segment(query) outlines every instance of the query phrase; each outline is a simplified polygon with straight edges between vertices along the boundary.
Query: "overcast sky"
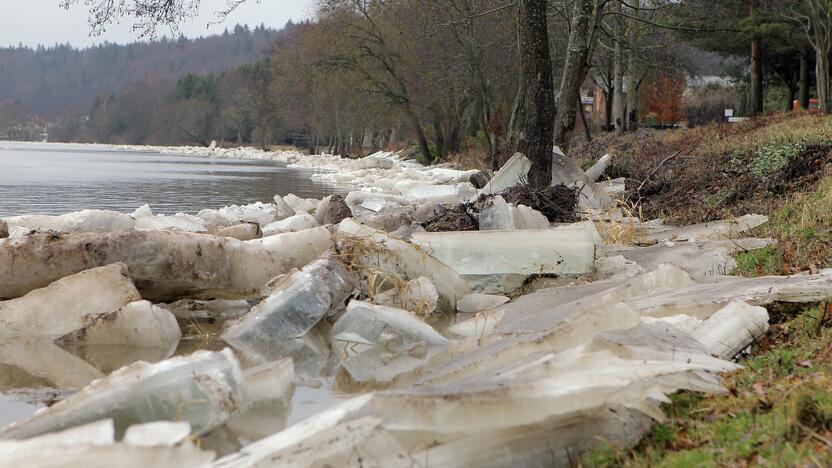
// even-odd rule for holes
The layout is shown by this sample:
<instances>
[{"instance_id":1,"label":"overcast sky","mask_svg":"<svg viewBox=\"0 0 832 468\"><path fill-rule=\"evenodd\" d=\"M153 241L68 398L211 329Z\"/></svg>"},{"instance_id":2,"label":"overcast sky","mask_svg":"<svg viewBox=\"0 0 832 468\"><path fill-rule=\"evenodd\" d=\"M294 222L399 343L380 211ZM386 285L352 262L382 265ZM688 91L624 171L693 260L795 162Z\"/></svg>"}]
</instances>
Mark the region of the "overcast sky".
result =
<instances>
[{"instance_id":1,"label":"overcast sky","mask_svg":"<svg viewBox=\"0 0 832 468\"><path fill-rule=\"evenodd\" d=\"M20 43L28 46L49 45L68 42L75 47L84 47L106 41L120 43L135 42L137 34L131 31L130 24L125 23L108 29L106 33L97 37L90 37L86 10L83 5L83 0L68 11L59 7L60 0L0 0L0 46L15 46ZM226 4L226 0L202 0L199 17L193 21L182 25L180 31L188 37L194 37L221 33L227 27L230 31L236 23L247 24L252 27L263 23L269 27L280 28L289 20L297 20L307 18L311 12L312 0L263 0L259 1L251 0L239 8L221 24L207 25L215 19L214 14ZM159 29L160 35L168 31Z\"/></svg>"}]
</instances>

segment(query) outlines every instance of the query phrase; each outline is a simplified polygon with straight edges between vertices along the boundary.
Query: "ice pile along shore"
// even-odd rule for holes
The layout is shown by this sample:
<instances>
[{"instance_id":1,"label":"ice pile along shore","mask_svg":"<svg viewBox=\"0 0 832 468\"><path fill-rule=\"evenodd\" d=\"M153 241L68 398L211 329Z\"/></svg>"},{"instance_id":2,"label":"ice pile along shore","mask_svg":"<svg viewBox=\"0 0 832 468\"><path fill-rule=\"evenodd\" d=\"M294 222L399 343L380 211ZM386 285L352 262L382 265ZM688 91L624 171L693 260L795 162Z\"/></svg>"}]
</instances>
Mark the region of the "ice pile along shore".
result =
<instances>
[{"instance_id":1,"label":"ice pile along shore","mask_svg":"<svg viewBox=\"0 0 832 468\"><path fill-rule=\"evenodd\" d=\"M577 194L576 223L553 223L535 207L508 203L501 196L524 180L529 164L519 153L478 189L468 180L473 173L445 168L418 168L387 153L356 160L284 154L285 162L326 171L364 189L316 200L277 195L272 202L204 210L198 213L156 217L147 205L130 214L89 210L57 216L18 216L4 219L11 237L0 241L0 361L73 393L0 431L0 467L31 459L36 465L73 466L93 460L131 466L413 466L567 466L601 441L626 446L635 444L663 414L659 405L675 391L723 392L719 374L738 368L732 360L768 330L767 303L823 301L832 294L832 272L751 279L729 276L733 251L763 247L772 241L741 236L767 220L758 215L682 228L632 219L611 208L611 183L596 183L610 157L584 174L555 152L555 181ZM323 378L349 397L305 420L286 427L294 390ZM171 358L184 330L194 326L228 345ZM145 350L114 365L70 350L95 344L128 345ZM470 218L469 231L425 232L424 224L449 212ZM278 157L273 154L213 149L212 157ZM283 415L277 423L261 418L267 409Z\"/></svg>"}]
</instances>

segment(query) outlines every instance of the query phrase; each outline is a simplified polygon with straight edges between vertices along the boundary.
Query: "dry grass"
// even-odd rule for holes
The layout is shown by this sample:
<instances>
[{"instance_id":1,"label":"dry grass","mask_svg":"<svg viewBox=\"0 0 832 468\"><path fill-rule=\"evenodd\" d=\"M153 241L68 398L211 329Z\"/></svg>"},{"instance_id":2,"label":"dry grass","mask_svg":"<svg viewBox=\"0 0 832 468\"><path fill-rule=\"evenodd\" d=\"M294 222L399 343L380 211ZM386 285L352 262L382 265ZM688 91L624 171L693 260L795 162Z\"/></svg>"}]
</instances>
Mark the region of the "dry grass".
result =
<instances>
[{"instance_id":1,"label":"dry grass","mask_svg":"<svg viewBox=\"0 0 832 468\"><path fill-rule=\"evenodd\" d=\"M642 208L639 204L626 199L616 200L615 206L611 208L603 215L594 220L599 233L606 244L623 245L638 245L646 243L647 230L644 226L645 220Z\"/></svg>"}]
</instances>

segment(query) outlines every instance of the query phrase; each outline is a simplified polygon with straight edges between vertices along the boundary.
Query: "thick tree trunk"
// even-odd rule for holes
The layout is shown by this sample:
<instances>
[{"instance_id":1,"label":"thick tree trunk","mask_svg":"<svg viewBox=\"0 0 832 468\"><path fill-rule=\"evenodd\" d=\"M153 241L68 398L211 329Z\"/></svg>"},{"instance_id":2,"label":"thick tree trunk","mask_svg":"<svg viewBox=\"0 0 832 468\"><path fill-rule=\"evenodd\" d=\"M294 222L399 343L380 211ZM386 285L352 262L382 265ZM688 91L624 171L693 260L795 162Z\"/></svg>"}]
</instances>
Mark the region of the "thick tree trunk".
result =
<instances>
[{"instance_id":1,"label":"thick tree trunk","mask_svg":"<svg viewBox=\"0 0 832 468\"><path fill-rule=\"evenodd\" d=\"M830 111L830 84L829 57L828 50L818 50L816 54L816 80L819 105L822 112L827 113Z\"/></svg>"},{"instance_id":2,"label":"thick tree trunk","mask_svg":"<svg viewBox=\"0 0 832 468\"><path fill-rule=\"evenodd\" d=\"M568 151L570 137L575 124L580 104L580 89L586 77L587 67L589 62L588 58L591 48L591 22L593 11L593 0L577 0L572 15L571 31L569 36L562 78L557 96L554 141L564 152Z\"/></svg>"},{"instance_id":3,"label":"thick tree trunk","mask_svg":"<svg viewBox=\"0 0 832 468\"><path fill-rule=\"evenodd\" d=\"M518 117L516 135L516 149L530 159L529 181L533 186L544 187L550 185L551 181L552 142L555 112L555 103L548 35L547 0L518 0L518 25L517 30L522 82L524 91L523 100Z\"/></svg>"},{"instance_id":4,"label":"thick tree trunk","mask_svg":"<svg viewBox=\"0 0 832 468\"><path fill-rule=\"evenodd\" d=\"M417 117L409 106L405 108L405 113L416 131L418 143L421 151L426 160L432 162L433 160L433 156L431 152L427 138Z\"/></svg>"},{"instance_id":5,"label":"thick tree trunk","mask_svg":"<svg viewBox=\"0 0 832 468\"><path fill-rule=\"evenodd\" d=\"M760 115L763 111L763 105L762 62L761 58L762 48L762 42L760 37L756 37L752 39L751 61L751 78L750 101L750 112L752 116Z\"/></svg>"},{"instance_id":6,"label":"thick tree trunk","mask_svg":"<svg viewBox=\"0 0 832 468\"><path fill-rule=\"evenodd\" d=\"M809 108L810 94L810 78L809 57L810 51L808 46L802 50L800 57L800 69L799 100L801 108L805 110Z\"/></svg>"},{"instance_id":7,"label":"thick tree trunk","mask_svg":"<svg viewBox=\"0 0 832 468\"><path fill-rule=\"evenodd\" d=\"M614 55L614 78L613 109L613 114L615 131L617 135L621 135L624 130L624 105L623 82L623 60L622 47L620 42L621 38L620 34L617 34Z\"/></svg>"},{"instance_id":8,"label":"thick tree trunk","mask_svg":"<svg viewBox=\"0 0 832 468\"><path fill-rule=\"evenodd\" d=\"M750 115L755 116L763 113L763 89L762 82L763 78L762 71L762 41L760 36L756 35L752 38L751 51L751 63L750 78L751 82L750 91ZM754 16L757 8L757 0L749 0L749 16Z\"/></svg>"}]
</instances>

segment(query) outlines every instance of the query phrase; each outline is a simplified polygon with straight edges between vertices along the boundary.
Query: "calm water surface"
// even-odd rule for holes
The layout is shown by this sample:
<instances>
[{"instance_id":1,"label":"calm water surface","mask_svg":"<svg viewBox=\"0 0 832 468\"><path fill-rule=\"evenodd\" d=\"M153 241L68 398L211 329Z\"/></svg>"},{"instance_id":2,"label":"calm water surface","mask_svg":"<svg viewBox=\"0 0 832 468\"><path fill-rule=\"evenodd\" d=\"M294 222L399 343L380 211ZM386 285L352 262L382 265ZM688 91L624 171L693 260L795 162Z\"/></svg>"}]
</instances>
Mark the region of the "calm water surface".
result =
<instances>
[{"instance_id":1,"label":"calm water surface","mask_svg":"<svg viewBox=\"0 0 832 468\"><path fill-rule=\"evenodd\" d=\"M272 200L275 194L293 193L299 196L319 198L330 193L347 191L345 187L333 187L310 180L311 171L287 168L275 162L224 160L141 152L125 152L94 146L0 142L0 217L27 213L58 214L89 208L108 209L129 213L145 203L150 204L155 213L197 212L202 209ZM27 417L35 411L64 397L93 379L137 360L156 362L174 353L161 350L102 346L83 349L66 349L49 342L12 341L0 339L0 427ZM255 422L257 431L246 431L245 435L227 431L224 436L242 444L278 431L287 424L291 425L331 406L346 396L335 388L332 375L322 375L308 380L317 384L298 386L288 406L277 404L263 408ZM197 349L223 349L225 344L216 340L185 339L175 354L189 354ZM277 352L274 358L285 357Z\"/></svg>"},{"instance_id":2,"label":"calm water surface","mask_svg":"<svg viewBox=\"0 0 832 468\"><path fill-rule=\"evenodd\" d=\"M97 146L0 142L0 217L29 213L58 214L89 208L108 209L129 213L147 202L157 214L170 214L178 212L196 212L202 209L271 200L275 194L284 195L290 193L306 198L318 198L334 192L345 192L345 187L337 188L311 180L311 171L288 168L276 162L228 160L189 156L161 155L157 153L117 151Z\"/></svg>"}]
</instances>

